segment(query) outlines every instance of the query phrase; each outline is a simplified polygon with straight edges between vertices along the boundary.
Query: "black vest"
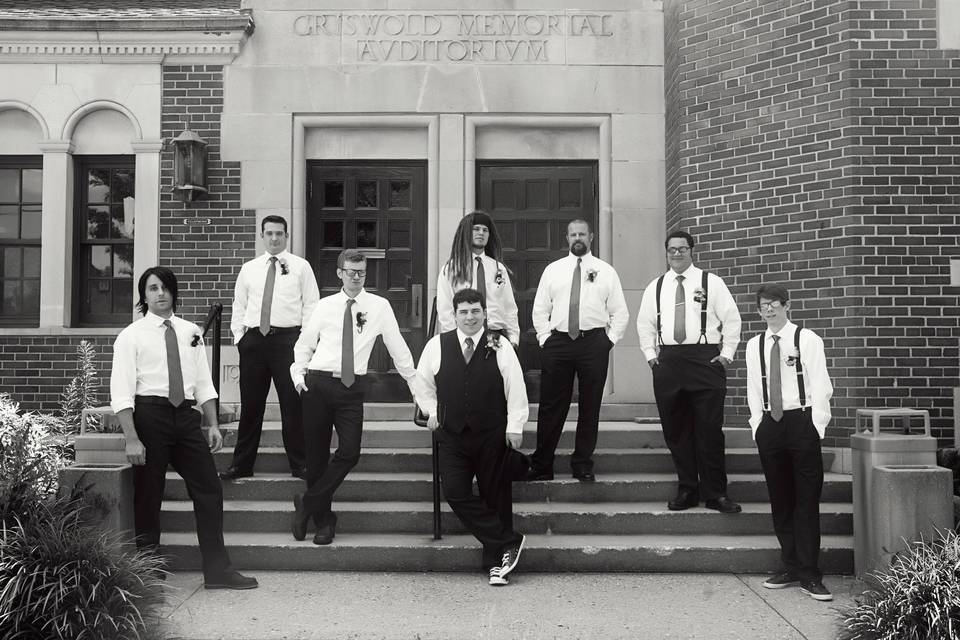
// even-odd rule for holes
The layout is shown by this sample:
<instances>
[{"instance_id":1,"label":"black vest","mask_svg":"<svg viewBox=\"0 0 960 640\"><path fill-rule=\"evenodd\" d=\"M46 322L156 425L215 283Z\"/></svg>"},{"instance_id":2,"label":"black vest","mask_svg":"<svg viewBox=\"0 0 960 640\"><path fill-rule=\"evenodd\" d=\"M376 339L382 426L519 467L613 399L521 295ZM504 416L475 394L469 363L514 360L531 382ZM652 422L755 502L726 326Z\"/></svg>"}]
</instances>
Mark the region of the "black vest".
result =
<instances>
[{"instance_id":1,"label":"black vest","mask_svg":"<svg viewBox=\"0 0 960 640\"><path fill-rule=\"evenodd\" d=\"M457 433L462 432L466 426L476 432L498 429L505 429L507 417L503 380L497 363L496 352L487 349L484 333L479 333L476 337L475 351L469 365L465 363L457 332L453 330L440 335L441 363L436 379L439 418L444 429Z\"/></svg>"}]
</instances>

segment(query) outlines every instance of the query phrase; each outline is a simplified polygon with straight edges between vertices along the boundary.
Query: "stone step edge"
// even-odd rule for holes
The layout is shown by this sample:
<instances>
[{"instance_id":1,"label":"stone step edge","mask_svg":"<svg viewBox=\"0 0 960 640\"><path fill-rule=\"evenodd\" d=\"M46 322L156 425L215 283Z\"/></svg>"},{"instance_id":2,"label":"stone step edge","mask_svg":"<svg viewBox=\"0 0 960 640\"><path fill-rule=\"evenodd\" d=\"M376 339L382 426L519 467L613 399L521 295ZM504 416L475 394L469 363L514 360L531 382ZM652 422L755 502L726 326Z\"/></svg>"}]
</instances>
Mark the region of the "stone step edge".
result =
<instances>
[{"instance_id":1,"label":"stone step edge","mask_svg":"<svg viewBox=\"0 0 960 640\"><path fill-rule=\"evenodd\" d=\"M359 481L372 482L398 482L402 481L417 482L432 482L432 472L372 472L368 471L350 472L344 482ZM672 472L642 472L634 473L613 472L600 474L593 486L608 483L641 482L661 482L676 483L676 474ZM292 477L289 473L275 472L260 472L251 477L244 478L229 482L233 484L244 484L260 481L269 482L300 483L300 479ZM759 471L755 473L727 473L728 482L766 482L763 473ZM852 475L833 472L824 472L824 482L852 483ZM566 474L556 476L553 481L534 481L538 483L556 483L576 485L583 484ZM182 481L180 475L169 469L166 473L167 480Z\"/></svg>"},{"instance_id":2,"label":"stone step edge","mask_svg":"<svg viewBox=\"0 0 960 640\"><path fill-rule=\"evenodd\" d=\"M361 455L389 454L394 455L431 455L432 449L428 447L361 447ZM593 455L638 454L649 455L653 454L660 455L671 455L667 447L624 447L622 448L597 448ZM756 448L737 447L737 448L725 448L725 455L759 455ZM283 447L260 447L257 455L286 455ZM571 455L574 449L557 448L556 456ZM220 455L233 453L225 448L219 452Z\"/></svg>"}]
</instances>

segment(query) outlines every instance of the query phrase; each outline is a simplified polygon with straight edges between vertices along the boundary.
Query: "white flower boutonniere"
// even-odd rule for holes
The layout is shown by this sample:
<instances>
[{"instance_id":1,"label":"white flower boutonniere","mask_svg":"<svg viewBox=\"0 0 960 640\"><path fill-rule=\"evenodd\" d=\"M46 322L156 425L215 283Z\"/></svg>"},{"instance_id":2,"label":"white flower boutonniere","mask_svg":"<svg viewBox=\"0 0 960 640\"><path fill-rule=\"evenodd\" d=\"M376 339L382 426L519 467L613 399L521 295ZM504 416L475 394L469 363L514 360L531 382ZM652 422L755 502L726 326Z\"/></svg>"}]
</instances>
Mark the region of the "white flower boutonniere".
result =
<instances>
[{"instance_id":1,"label":"white flower boutonniere","mask_svg":"<svg viewBox=\"0 0 960 640\"><path fill-rule=\"evenodd\" d=\"M501 348L501 335L496 332L487 332L486 337L486 349L484 357L485 359L489 357L491 353L494 353Z\"/></svg>"},{"instance_id":2,"label":"white flower boutonniere","mask_svg":"<svg viewBox=\"0 0 960 640\"><path fill-rule=\"evenodd\" d=\"M362 333L363 328L367 321L367 312L356 312L356 324L358 333Z\"/></svg>"},{"instance_id":3,"label":"white flower boutonniere","mask_svg":"<svg viewBox=\"0 0 960 640\"><path fill-rule=\"evenodd\" d=\"M707 295L703 288L697 287L694 291L694 301L699 304L705 303L707 299Z\"/></svg>"},{"instance_id":4,"label":"white flower boutonniere","mask_svg":"<svg viewBox=\"0 0 960 640\"><path fill-rule=\"evenodd\" d=\"M504 278L503 272L499 267L495 273L495 277L494 279L495 283L498 287L503 285L505 281Z\"/></svg>"},{"instance_id":5,"label":"white flower boutonniere","mask_svg":"<svg viewBox=\"0 0 960 640\"><path fill-rule=\"evenodd\" d=\"M586 272L587 281L591 283L595 282L598 275L598 271L596 269L588 268Z\"/></svg>"},{"instance_id":6,"label":"white flower boutonniere","mask_svg":"<svg viewBox=\"0 0 960 640\"><path fill-rule=\"evenodd\" d=\"M279 261L281 271L281 275L289 275L289 266L286 260L281 258Z\"/></svg>"},{"instance_id":7,"label":"white flower boutonniere","mask_svg":"<svg viewBox=\"0 0 960 640\"><path fill-rule=\"evenodd\" d=\"M795 348L790 348L784 351L783 358L787 366L794 367L799 360L799 355Z\"/></svg>"},{"instance_id":8,"label":"white flower boutonniere","mask_svg":"<svg viewBox=\"0 0 960 640\"><path fill-rule=\"evenodd\" d=\"M191 344L192 347L202 346L204 344L202 336L198 333L194 333L192 337Z\"/></svg>"}]
</instances>

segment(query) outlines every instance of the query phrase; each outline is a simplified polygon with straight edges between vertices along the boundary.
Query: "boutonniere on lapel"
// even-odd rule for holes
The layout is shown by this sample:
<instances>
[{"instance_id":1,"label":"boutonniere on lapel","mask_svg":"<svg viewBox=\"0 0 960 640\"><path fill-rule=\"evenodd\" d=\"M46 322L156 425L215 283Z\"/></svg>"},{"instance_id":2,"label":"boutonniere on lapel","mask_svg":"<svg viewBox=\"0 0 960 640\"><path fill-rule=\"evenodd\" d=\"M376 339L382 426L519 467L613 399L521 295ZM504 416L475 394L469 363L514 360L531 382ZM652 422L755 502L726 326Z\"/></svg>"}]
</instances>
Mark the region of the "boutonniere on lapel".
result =
<instances>
[{"instance_id":1,"label":"boutonniere on lapel","mask_svg":"<svg viewBox=\"0 0 960 640\"><path fill-rule=\"evenodd\" d=\"M289 275L289 265L285 259L281 258L279 261L281 271L281 275Z\"/></svg>"},{"instance_id":2,"label":"boutonniere on lapel","mask_svg":"<svg viewBox=\"0 0 960 640\"><path fill-rule=\"evenodd\" d=\"M591 283L595 282L598 274L598 272L596 269L588 268L586 272L587 281Z\"/></svg>"},{"instance_id":3,"label":"boutonniere on lapel","mask_svg":"<svg viewBox=\"0 0 960 640\"><path fill-rule=\"evenodd\" d=\"M705 303L707 299L707 295L703 288L697 287L694 291L694 301L699 304Z\"/></svg>"},{"instance_id":4,"label":"boutonniere on lapel","mask_svg":"<svg viewBox=\"0 0 960 640\"><path fill-rule=\"evenodd\" d=\"M356 314L356 324L358 333L362 333L363 328L367 321L367 313L358 311Z\"/></svg>"},{"instance_id":5,"label":"boutonniere on lapel","mask_svg":"<svg viewBox=\"0 0 960 640\"><path fill-rule=\"evenodd\" d=\"M203 340L202 336L198 333L194 333L192 337L191 344L192 347L203 346Z\"/></svg>"},{"instance_id":6,"label":"boutonniere on lapel","mask_svg":"<svg viewBox=\"0 0 960 640\"><path fill-rule=\"evenodd\" d=\"M503 273L502 269L498 267L495 276L494 281L497 286L502 286L505 282Z\"/></svg>"},{"instance_id":7,"label":"boutonniere on lapel","mask_svg":"<svg viewBox=\"0 0 960 640\"><path fill-rule=\"evenodd\" d=\"M787 366L792 367L796 366L799 359L798 355L795 348L791 348L785 352L784 356L784 360Z\"/></svg>"},{"instance_id":8,"label":"boutonniere on lapel","mask_svg":"<svg viewBox=\"0 0 960 640\"><path fill-rule=\"evenodd\" d=\"M494 332L488 332L486 335L486 349L484 359L488 358L492 352L493 354L501 348L501 334Z\"/></svg>"}]
</instances>

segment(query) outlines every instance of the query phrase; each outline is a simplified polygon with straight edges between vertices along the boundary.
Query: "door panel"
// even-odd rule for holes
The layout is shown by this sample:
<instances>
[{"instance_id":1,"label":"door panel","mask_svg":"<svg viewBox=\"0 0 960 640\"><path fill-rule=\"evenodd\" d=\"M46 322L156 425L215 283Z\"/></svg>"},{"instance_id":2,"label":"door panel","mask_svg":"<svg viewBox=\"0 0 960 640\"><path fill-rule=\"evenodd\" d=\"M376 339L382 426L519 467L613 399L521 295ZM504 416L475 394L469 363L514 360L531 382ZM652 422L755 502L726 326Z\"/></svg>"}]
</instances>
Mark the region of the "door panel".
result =
<instances>
[{"instance_id":1,"label":"door panel","mask_svg":"<svg viewBox=\"0 0 960 640\"><path fill-rule=\"evenodd\" d=\"M588 220L595 234L591 250L596 255L599 250L596 234L598 205L597 194L597 162L552 162L478 161L477 178L477 206L489 213L494 220L504 247L504 261L510 270L519 311L521 341L518 355L524 370L531 402L539 399L539 349L532 323L532 306L541 275L548 264L566 255L568 248L565 238L567 222L579 218Z\"/></svg>"},{"instance_id":2,"label":"door panel","mask_svg":"<svg viewBox=\"0 0 960 640\"><path fill-rule=\"evenodd\" d=\"M426 165L424 161L396 162L356 161L310 161L308 165L308 195L306 234L306 258L312 265L323 296L336 293L343 286L336 274L336 261L343 248L358 248L367 255L366 290L389 300L396 316L402 334L416 361L425 343L423 289L426 279ZM411 400L406 384L396 371L382 341L379 337L370 358L368 370L372 380L366 399L377 402L395 402Z\"/></svg>"}]
</instances>

